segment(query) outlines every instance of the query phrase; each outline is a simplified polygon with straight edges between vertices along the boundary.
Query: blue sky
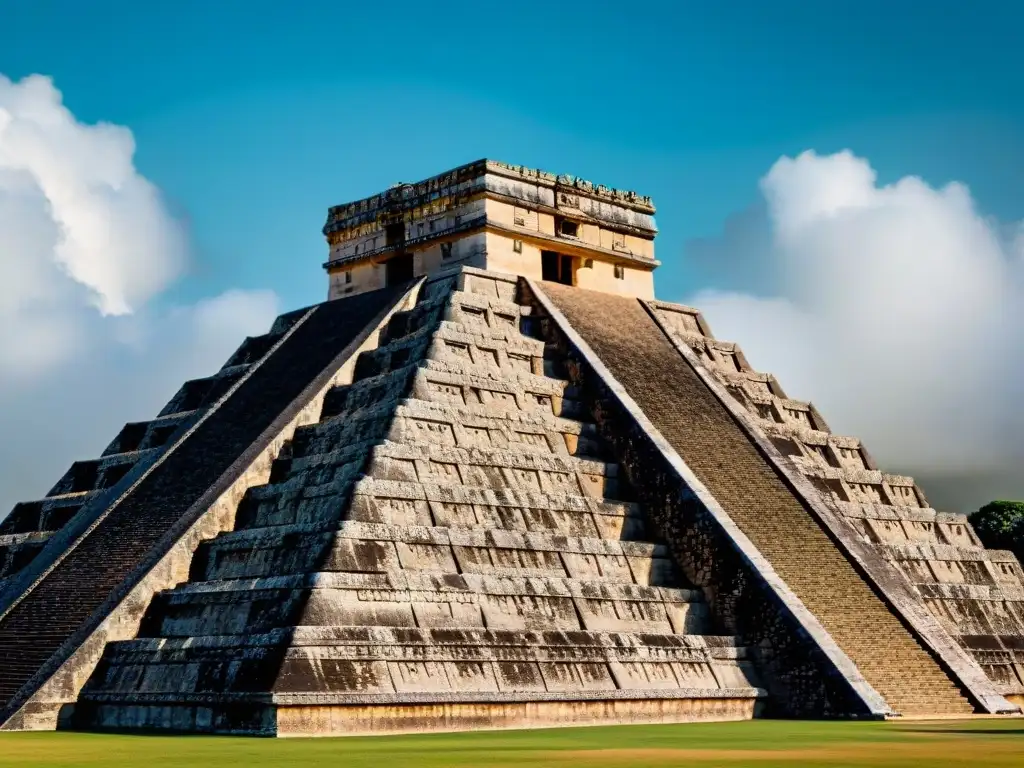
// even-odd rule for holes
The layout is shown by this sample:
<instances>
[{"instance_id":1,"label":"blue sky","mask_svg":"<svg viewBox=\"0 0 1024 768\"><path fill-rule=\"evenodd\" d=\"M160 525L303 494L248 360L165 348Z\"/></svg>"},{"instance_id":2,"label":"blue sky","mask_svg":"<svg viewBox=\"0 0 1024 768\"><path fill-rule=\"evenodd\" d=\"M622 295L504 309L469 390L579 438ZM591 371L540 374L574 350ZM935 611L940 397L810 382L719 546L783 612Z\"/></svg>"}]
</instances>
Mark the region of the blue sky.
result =
<instances>
[{"instance_id":1,"label":"blue sky","mask_svg":"<svg viewBox=\"0 0 1024 768\"><path fill-rule=\"evenodd\" d=\"M651 194L658 208L658 297L700 305L720 338L739 341L754 366L777 374L790 395L815 401L837 432L861 436L884 468L912 473L938 492L939 507L969 509L998 496L1024 497L1024 195L1024 64L1020 55L1024 3L987 0L802 0L469 3L204 1L0 0L0 432L25 436L0 448L0 513L16 499L41 495L72 459L95 455L125 421L151 417L182 380L214 371L245 334L264 332L274 313L325 298L323 222L328 207L486 156ZM130 154L114 133L89 127L101 121L128 128L136 145L135 172L112 184ZM136 311L128 317L100 317L93 305L97 291L112 307L127 301ZM146 179L157 186L188 238L147 197ZM58 99L29 74L51 77L71 115L60 116Z\"/></svg>"},{"instance_id":2,"label":"blue sky","mask_svg":"<svg viewBox=\"0 0 1024 768\"><path fill-rule=\"evenodd\" d=\"M34 72L50 75L79 121L105 120L128 126L136 135L139 170L160 187L191 226L195 256L191 274L167 296L189 298L229 286L274 288L288 307L317 301L324 293L322 221L327 206L486 155L651 193L659 209L660 296L674 299L702 286L728 283L728 270L687 267L687 242L719 233L727 217L756 200L757 181L780 155L812 148L824 153L849 148L870 159L884 181L913 172L936 184L956 178L968 184L983 209L1002 218L1019 218L1024 159L1024 80L1018 47L1024 9L1018 2L817 2L604 2L430 3L246 2L75 2L0 0L0 71L14 80Z\"/></svg>"}]
</instances>

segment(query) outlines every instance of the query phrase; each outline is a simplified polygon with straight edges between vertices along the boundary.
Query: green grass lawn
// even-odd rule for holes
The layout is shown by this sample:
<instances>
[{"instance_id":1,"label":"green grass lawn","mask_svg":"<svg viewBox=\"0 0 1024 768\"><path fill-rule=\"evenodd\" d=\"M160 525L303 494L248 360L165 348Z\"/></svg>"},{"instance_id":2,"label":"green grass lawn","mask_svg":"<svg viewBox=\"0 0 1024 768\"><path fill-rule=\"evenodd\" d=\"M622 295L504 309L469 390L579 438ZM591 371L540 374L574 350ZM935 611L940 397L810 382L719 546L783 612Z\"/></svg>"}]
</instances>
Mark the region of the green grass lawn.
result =
<instances>
[{"instance_id":1,"label":"green grass lawn","mask_svg":"<svg viewBox=\"0 0 1024 768\"><path fill-rule=\"evenodd\" d=\"M656 726L630 726L380 737L317 739L255 739L224 737L115 736L72 733L0 734L0 766L39 768L46 766L141 766L152 768L214 766L218 768L234 767L339 765L348 768L431 768L437 766L486 768L492 766L568 766L610 768L642 768L648 766L825 766L1024 766L1024 720L990 720L884 723L760 721Z\"/></svg>"}]
</instances>

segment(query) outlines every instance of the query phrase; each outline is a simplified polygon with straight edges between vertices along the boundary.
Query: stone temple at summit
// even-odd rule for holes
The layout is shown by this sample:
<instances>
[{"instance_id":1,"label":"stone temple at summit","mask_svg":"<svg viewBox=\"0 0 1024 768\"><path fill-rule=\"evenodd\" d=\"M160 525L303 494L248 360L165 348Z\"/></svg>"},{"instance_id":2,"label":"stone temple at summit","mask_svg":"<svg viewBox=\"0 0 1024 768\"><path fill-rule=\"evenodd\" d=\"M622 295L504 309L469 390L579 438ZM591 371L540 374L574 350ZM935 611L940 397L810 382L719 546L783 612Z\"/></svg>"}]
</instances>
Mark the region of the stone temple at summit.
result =
<instances>
[{"instance_id":1,"label":"stone temple at summit","mask_svg":"<svg viewBox=\"0 0 1024 768\"><path fill-rule=\"evenodd\" d=\"M813 404L789 398L773 375L753 370L736 344L714 338L699 310L655 300L654 207L646 196L484 159L328 211L328 301L280 316L265 335L248 338L216 373L185 383L152 420L126 424L98 458L76 461L43 498L19 503L0 524L0 730L55 729L318 735L783 717L868 718L1014 714L1024 702L1024 572L1011 553L984 549L964 515L935 511L913 479L880 471L858 438L833 434Z\"/></svg>"}]
</instances>

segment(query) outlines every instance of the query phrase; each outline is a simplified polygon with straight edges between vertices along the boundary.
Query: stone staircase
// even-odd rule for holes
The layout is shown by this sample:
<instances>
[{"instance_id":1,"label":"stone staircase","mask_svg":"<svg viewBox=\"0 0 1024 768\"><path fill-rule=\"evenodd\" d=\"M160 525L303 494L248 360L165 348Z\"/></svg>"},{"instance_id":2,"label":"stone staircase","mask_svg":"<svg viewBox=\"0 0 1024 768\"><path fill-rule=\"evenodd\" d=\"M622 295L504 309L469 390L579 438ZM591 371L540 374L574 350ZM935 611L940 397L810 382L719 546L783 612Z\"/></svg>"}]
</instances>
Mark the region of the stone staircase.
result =
<instances>
[{"instance_id":1,"label":"stone staircase","mask_svg":"<svg viewBox=\"0 0 1024 768\"><path fill-rule=\"evenodd\" d=\"M638 301L545 283L542 291L560 311L573 331L587 344L779 576L820 623L894 712L906 715L970 714L974 708L936 659L920 643L762 455L725 408L684 359Z\"/></svg>"},{"instance_id":2,"label":"stone staircase","mask_svg":"<svg viewBox=\"0 0 1024 768\"><path fill-rule=\"evenodd\" d=\"M532 310L515 302L516 281L468 269L427 284L415 309L394 315L377 348L359 356L352 384L327 392L319 423L298 429L270 472L270 482L250 489L238 506L234 528L199 546L187 582L155 596L134 640L111 643L79 699L72 721L79 727L107 729L169 729L243 733L318 734L620 722L660 722L751 717L763 697L748 649L730 635L717 634L702 593L684 579L600 438L554 347L523 332Z\"/></svg>"},{"instance_id":3,"label":"stone staircase","mask_svg":"<svg viewBox=\"0 0 1024 768\"><path fill-rule=\"evenodd\" d=\"M0 594L7 585L14 584L14 577L27 567L48 543L88 504L94 509L105 507L105 502L127 486L125 479L135 468L149 466L174 442L182 427L192 423L212 401L198 399L190 410L160 416L152 421L127 424L99 459L76 462L43 499L19 503L0 524ZM188 382L186 386L209 388L214 394L222 383L232 381L237 372L227 368L209 379Z\"/></svg>"},{"instance_id":4,"label":"stone staircase","mask_svg":"<svg viewBox=\"0 0 1024 768\"><path fill-rule=\"evenodd\" d=\"M154 421L127 424L98 459L75 462L42 500L18 503L0 526L0 575L4 576L4 586L14 585L16 576L40 575L21 573L35 564L38 571L60 559L75 537L66 527L82 509L100 515L106 511L110 501L127 488L126 476L137 466L141 469L149 468L182 431L192 424L244 374L247 365L230 363L213 376L186 382ZM6 623L12 606L24 601L22 590L10 595L0 626L0 638L7 627L14 627L16 655L0 667L0 702L7 703L97 605L95 599L104 597L102 590L111 588L119 570L126 567L123 561L113 561L105 576L100 569L86 568L95 580L82 585L86 591L94 589L93 601L75 602L81 613L65 614L63 602L58 602L28 623ZM46 583L61 591L65 573L78 580L78 572L62 570L59 574L48 574ZM35 559L49 542L53 550L45 565ZM103 537L106 527L94 540L105 552L111 540ZM33 611L40 604L34 600L20 612ZM279 338L287 328L282 327L266 338ZM29 631L22 641L15 636L27 627ZM54 540L62 531L67 544ZM41 636L50 642L38 642Z\"/></svg>"},{"instance_id":5,"label":"stone staircase","mask_svg":"<svg viewBox=\"0 0 1024 768\"><path fill-rule=\"evenodd\" d=\"M248 339L215 377L187 382L154 422L127 425L99 460L76 463L44 500L19 505L4 524L6 531L33 529L50 542L10 582L0 613L0 724L6 728L54 727L57 708L74 697L102 649L105 638L130 636L154 589L173 578L200 538L224 526L216 515L218 498L237 490L238 477L252 470L259 476L259 460L275 437L271 426L295 416L286 409L300 409L301 396L345 348L360 336L368 321L395 303L402 294L391 289L344 302L334 302L280 317L268 336Z\"/></svg>"},{"instance_id":6,"label":"stone staircase","mask_svg":"<svg viewBox=\"0 0 1024 768\"><path fill-rule=\"evenodd\" d=\"M133 480L154 463L256 363L278 342L299 317L299 312L281 316L269 333L246 339L221 369L211 376L186 382L153 420L126 424L97 459L75 462L43 499L18 503L0 523L0 596L0 613L23 592L33 579L22 573L55 537L48 562L60 554L78 533L64 528L82 511L79 521L85 527L131 484Z\"/></svg>"}]
</instances>

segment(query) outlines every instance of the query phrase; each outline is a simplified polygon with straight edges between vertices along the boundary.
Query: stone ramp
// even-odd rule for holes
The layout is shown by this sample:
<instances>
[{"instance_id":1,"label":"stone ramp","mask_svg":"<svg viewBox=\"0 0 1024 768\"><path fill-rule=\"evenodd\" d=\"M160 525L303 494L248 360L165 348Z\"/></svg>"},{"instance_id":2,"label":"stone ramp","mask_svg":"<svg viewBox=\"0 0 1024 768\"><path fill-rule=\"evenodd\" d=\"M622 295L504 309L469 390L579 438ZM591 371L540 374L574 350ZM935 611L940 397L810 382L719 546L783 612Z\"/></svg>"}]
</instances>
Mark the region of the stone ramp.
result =
<instances>
[{"instance_id":1,"label":"stone ramp","mask_svg":"<svg viewBox=\"0 0 1024 768\"><path fill-rule=\"evenodd\" d=\"M933 656L923 648L772 467L710 389L702 381L637 300L544 283L542 289L605 366L794 593L826 629L866 679L895 712L903 714L970 714L974 709Z\"/></svg>"},{"instance_id":2,"label":"stone ramp","mask_svg":"<svg viewBox=\"0 0 1024 768\"><path fill-rule=\"evenodd\" d=\"M5 727L31 727L32 707L24 708L36 691L76 653L89 643L97 656L103 641L92 636L97 629L212 503L225 493L274 438L274 428L304 408L303 395L315 395L316 385L339 355L353 347L406 294L406 289L386 289L343 301L329 302L297 314L297 321L265 358L240 380L164 457L106 509L78 539L0 616L0 723ZM134 609L136 623L149 598ZM65 700L76 692L64 691Z\"/></svg>"}]
</instances>

